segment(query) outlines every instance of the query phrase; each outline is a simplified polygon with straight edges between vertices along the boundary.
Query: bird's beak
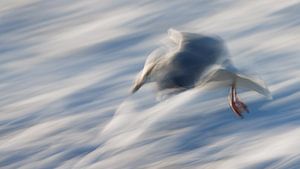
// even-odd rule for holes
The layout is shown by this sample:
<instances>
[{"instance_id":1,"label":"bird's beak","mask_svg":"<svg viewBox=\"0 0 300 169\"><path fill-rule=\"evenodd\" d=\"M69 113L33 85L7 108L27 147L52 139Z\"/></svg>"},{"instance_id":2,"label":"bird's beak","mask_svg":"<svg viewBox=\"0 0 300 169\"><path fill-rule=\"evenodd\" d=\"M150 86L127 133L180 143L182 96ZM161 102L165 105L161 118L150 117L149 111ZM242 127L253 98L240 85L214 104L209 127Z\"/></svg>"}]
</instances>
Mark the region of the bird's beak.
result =
<instances>
[{"instance_id":1,"label":"bird's beak","mask_svg":"<svg viewBox=\"0 0 300 169\"><path fill-rule=\"evenodd\" d=\"M132 94L136 92L142 85L138 84L134 85L134 86L131 91Z\"/></svg>"},{"instance_id":2,"label":"bird's beak","mask_svg":"<svg viewBox=\"0 0 300 169\"><path fill-rule=\"evenodd\" d=\"M141 88L141 86L145 83L142 81L138 81L140 82L135 83L131 91L132 95L134 93Z\"/></svg>"}]
</instances>

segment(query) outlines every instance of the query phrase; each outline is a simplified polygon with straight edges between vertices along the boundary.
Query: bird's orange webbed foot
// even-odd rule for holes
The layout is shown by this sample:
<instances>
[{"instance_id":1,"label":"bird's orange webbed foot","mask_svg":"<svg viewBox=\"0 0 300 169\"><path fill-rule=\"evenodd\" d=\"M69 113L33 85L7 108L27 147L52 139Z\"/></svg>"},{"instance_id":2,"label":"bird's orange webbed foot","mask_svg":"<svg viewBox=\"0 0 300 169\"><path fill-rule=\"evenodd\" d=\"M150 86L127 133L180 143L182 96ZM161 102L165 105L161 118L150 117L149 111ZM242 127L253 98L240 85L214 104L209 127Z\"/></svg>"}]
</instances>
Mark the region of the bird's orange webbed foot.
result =
<instances>
[{"instance_id":1,"label":"bird's orange webbed foot","mask_svg":"<svg viewBox=\"0 0 300 169\"><path fill-rule=\"evenodd\" d=\"M236 90L235 84L233 84L231 88L230 93L228 98L229 100L229 104L233 112L235 112L239 117L243 118L243 117L242 113L246 112L249 113L249 111L245 103L244 103L239 99L237 95Z\"/></svg>"}]
</instances>

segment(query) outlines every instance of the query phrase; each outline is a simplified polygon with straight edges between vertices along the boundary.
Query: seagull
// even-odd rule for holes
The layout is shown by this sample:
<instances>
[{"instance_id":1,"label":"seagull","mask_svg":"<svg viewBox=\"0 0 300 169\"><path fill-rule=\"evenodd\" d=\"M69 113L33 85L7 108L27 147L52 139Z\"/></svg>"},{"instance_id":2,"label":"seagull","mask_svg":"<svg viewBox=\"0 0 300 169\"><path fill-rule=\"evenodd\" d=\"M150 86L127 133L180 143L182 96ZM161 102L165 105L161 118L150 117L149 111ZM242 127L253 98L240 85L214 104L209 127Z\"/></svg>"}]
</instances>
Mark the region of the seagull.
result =
<instances>
[{"instance_id":1,"label":"seagull","mask_svg":"<svg viewBox=\"0 0 300 169\"><path fill-rule=\"evenodd\" d=\"M224 41L219 36L213 35L206 35L195 33L177 31L172 28L168 30L168 35L170 43L165 47L153 51L147 58L143 68L138 74L135 80L131 93L137 92L144 84L152 82L156 83L159 91L175 91L179 93L186 90L206 86L210 84L217 87L228 87L229 89L228 102L233 112L241 118L243 118L243 112L249 112L246 104L237 96L237 87L252 90L269 98L271 97L270 92L265 84L261 79L244 74L233 65L228 51Z\"/></svg>"}]
</instances>

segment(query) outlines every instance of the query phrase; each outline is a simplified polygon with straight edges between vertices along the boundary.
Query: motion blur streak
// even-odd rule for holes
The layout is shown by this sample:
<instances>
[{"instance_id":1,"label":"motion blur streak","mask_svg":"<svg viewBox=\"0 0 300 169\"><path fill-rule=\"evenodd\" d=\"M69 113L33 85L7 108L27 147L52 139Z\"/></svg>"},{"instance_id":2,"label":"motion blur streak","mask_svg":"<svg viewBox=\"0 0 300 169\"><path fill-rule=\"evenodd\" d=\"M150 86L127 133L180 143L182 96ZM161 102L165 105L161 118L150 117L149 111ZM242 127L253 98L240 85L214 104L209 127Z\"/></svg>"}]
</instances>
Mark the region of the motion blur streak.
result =
<instances>
[{"instance_id":1,"label":"motion blur streak","mask_svg":"<svg viewBox=\"0 0 300 169\"><path fill-rule=\"evenodd\" d=\"M274 0L252 1L220 0L131 1L127 0L112 1L108 0L65 1L61 0L48 1L44 0L1 0L0 5L0 168L10 169L21 168L58 168L133 169L140 168L161 169L212 168L216 169L277 168L296 169L300 168L300 76L300 47L300 4L299 0L279 1ZM150 83L133 95L128 97L135 76L142 67L147 55L161 44L160 39L166 38L166 31L170 28L192 32L217 34L225 40L236 67L251 74L258 74L268 84L274 99L269 101L257 94L241 91L241 98L248 103L251 112L242 120L232 116L225 99L228 90L189 90L159 103L155 101L154 88Z\"/></svg>"}]
</instances>

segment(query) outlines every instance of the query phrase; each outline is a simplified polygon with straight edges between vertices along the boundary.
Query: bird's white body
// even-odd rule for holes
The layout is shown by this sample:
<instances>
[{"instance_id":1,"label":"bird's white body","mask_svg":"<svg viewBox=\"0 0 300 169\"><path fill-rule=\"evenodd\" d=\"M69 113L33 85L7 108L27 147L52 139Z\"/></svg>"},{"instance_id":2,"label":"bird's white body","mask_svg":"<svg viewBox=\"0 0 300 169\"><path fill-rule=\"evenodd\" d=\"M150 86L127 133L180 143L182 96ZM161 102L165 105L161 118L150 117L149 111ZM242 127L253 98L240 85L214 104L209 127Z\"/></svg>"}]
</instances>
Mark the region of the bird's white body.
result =
<instances>
[{"instance_id":1,"label":"bird's white body","mask_svg":"<svg viewBox=\"0 0 300 169\"><path fill-rule=\"evenodd\" d=\"M134 85L133 92L137 91L144 83L152 82L156 82L159 90L161 91L169 89L184 90L191 88L206 86L210 83L210 86L229 86L234 83L237 87L240 87L255 91L270 98L270 93L263 81L257 78L242 74L232 64L229 53L222 39L216 36L210 36L193 33L184 32L180 32L171 28L168 33L172 44L166 49L158 49L150 54L145 63L143 70L138 75Z\"/></svg>"}]
</instances>

